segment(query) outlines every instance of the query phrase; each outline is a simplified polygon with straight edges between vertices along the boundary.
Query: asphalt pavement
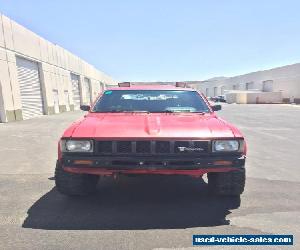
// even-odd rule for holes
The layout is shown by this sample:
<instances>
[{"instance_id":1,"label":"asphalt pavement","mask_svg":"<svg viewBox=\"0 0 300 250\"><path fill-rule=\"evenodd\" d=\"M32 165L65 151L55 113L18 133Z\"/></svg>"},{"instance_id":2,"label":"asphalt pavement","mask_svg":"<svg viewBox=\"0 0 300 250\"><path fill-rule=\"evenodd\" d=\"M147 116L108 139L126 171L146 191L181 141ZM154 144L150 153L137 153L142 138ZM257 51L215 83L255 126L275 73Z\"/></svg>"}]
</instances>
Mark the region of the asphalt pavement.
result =
<instances>
[{"instance_id":1,"label":"asphalt pavement","mask_svg":"<svg viewBox=\"0 0 300 250\"><path fill-rule=\"evenodd\" d=\"M181 176L173 177L163 177L159 176L135 178L131 177L123 177L117 180L106 177L101 179L96 195L83 198L68 198L58 193L55 188L53 174L56 160L57 142L64 129L73 121L83 115L82 111L71 112L0 125L0 249L182 249L195 249L192 245L192 234L293 234L295 238L295 247L227 247L223 249L300 249L300 151L300 107L291 105L230 105L224 104L220 116L234 124L243 132L248 142L247 175L246 190L240 199L211 197L205 180ZM222 249L217 247L198 247L202 249Z\"/></svg>"}]
</instances>

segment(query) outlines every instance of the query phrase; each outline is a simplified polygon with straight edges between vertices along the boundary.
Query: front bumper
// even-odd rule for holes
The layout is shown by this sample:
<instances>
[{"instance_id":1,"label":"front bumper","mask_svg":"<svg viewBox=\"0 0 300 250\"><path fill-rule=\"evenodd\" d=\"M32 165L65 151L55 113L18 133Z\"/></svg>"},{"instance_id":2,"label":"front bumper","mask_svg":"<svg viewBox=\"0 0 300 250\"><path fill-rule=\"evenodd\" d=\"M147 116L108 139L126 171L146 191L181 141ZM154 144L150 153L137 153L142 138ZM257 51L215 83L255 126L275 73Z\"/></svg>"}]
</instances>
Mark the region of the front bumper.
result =
<instances>
[{"instance_id":1,"label":"front bumper","mask_svg":"<svg viewBox=\"0 0 300 250\"><path fill-rule=\"evenodd\" d=\"M211 156L195 158L180 157L144 156L85 156L67 155L62 157L60 161L63 167L70 169L82 169L86 168L91 169L116 170L198 170L205 169L205 170L222 168L239 169L244 168L245 162L245 155L225 156Z\"/></svg>"}]
</instances>

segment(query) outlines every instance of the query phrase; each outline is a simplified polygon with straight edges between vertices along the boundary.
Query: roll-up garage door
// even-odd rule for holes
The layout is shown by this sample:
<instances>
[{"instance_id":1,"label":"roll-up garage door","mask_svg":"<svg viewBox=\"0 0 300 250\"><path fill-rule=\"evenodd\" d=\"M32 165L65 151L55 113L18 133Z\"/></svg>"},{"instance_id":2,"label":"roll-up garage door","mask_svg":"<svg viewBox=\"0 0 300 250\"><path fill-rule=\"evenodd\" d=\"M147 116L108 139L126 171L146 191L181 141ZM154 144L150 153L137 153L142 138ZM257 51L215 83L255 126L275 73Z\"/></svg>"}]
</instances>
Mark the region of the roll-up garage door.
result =
<instances>
[{"instance_id":1,"label":"roll-up garage door","mask_svg":"<svg viewBox=\"0 0 300 250\"><path fill-rule=\"evenodd\" d=\"M79 80L79 76L71 73L72 90L73 94L73 98L74 108L75 110L79 110L80 108L80 97Z\"/></svg>"},{"instance_id":2,"label":"roll-up garage door","mask_svg":"<svg viewBox=\"0 0 300 250\"><path fill-rule=\"evenodd\" d=\"M65 90L64 93L65 102L66 106L66 111L70 111L70 105L69 94L68 90Z\"/></svg>"},{"instance_id":3,"label":"roll-up garage door","mask_svg":"<svg viewBox=\"0 0 300 250\"><path fill-rule=\"evenodd\" d=\"M59 99L58 90L54 89L53 91L54 105L54 111L57 115L59 112Z\"/></svg>"},{"instance_id":4,"label":"roll-up garage door","mask_svg":"<svg viewBox=\"0 0 300 250\"><path fill-rule=\"evenodd\" d=\"M273 80L265 80L267 81L263 81L263 92L272 92L273 90Z\"/></svg>"},{"instance_id":5,"label":"roll-up garage door","mask_svg":"<svg viewBox=\"0 0 300 250\"><path fill-rule=\"evenodd\" d=\"M104 85L101 81L99 84L100 84L100 89L99 93L101 93L104 89Z\"/></svg>"},{"instance_id":6,"label":"roll-up garage door","mask_svg":"<svg viewBox=\"0 0 300 250\"><path fill-rule=\"evenodd\" d=\"M20 87L23 119L29 119L38 116L43 115L43 102L41 90L41 85L38 68L38 64L35 62L21 58L17 57L16 61L17 67L18 76L18 80Z\"/></svg>"},{"instance_id":7,"label":"roll-up garage door","mask_svg":"<svg viewBox=\"0 0 300 250\"><path fill-rule=\"evenodd\" d=\"M91 93L91 86L90 79L86 78L84 78L84 82L85 94L85 100L86 104L90 104L92 102Z\"/></svg>"}]
</instances>

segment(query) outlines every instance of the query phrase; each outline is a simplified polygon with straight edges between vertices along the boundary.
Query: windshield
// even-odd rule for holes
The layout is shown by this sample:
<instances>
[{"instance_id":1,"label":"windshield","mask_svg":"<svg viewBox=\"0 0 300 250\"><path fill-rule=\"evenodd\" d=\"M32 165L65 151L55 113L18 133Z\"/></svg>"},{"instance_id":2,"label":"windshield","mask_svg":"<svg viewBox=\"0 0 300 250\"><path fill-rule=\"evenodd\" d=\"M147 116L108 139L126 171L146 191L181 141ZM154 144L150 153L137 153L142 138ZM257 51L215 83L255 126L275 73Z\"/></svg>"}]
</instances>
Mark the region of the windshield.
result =
<instances>
[{"instance_id":1,"label":"windshield","mask_svg":"<svg viewBox=\"0 0 300 250\"><path fill-rule=\"evenodd\" d=\"M108 90L104 92L102 97L97 101L92 110L92 112L189 112L206 113L210 112L209 108L201 96L195 91L167 90Z\"/></svg>"}]
</instances>

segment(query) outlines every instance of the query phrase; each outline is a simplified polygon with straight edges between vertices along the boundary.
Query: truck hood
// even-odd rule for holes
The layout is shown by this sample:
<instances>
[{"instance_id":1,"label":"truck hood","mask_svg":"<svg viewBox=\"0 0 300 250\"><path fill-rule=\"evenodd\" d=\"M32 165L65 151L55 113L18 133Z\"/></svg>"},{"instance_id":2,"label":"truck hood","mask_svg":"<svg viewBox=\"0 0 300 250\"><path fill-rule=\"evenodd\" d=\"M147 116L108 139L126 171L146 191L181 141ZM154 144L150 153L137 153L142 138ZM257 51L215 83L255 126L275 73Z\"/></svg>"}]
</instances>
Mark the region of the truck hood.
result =
<instances>
[{"instance_id":1,"label":"truck hood","mask_svg":"<svg viewBox=\"0 0 300 250\"><path fill-rule=\"evenodd\" d=\"M80 121L74 124L65 135L66 137L85 138L140 138L216 138L220 137L225 138L239 136L235 133L235 129L228 123L212 114L207 114L203 115L199 114L174 114L170 113L164 114L142 113L118 113L96 114L90 113Z\"/></svg>"}]
</instances>

